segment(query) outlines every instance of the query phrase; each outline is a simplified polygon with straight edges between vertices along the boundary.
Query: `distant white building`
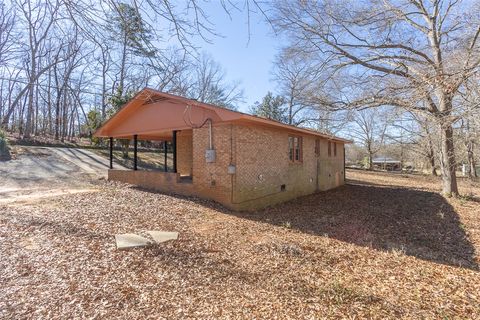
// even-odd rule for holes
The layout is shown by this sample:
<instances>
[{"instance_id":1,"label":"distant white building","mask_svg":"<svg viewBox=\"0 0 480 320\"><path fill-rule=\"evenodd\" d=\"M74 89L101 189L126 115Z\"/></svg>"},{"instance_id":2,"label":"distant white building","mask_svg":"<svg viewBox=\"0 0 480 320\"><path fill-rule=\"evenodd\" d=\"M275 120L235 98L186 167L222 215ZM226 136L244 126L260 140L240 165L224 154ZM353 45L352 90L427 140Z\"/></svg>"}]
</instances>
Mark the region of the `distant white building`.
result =
<instances>
[{"instance_id":1,"label":"distant white building","mask_svg":"<svg viewBox=\"0 0 480 320\"><path fill-rule=\"evenodd\" d=\"M386 157L377 157L379 158L374 158L372 161L374 168L379 169L387 170L388 171L395 171L400 170L402 169L402 165L401 161L392 158Z\"/></svg>"}]
</instances>

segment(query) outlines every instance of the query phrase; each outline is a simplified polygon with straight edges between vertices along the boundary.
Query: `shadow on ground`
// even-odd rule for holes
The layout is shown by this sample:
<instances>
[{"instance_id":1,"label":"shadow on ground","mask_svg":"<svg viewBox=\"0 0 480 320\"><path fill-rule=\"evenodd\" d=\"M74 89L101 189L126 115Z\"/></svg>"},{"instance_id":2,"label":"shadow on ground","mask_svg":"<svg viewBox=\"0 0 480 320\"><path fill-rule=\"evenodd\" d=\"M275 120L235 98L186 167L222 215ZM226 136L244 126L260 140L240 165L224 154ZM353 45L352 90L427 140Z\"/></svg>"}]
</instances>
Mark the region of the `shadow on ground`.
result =
<instances>
[{"instance_id":1,"label":"shadow on ground","mask_svg":"<svg viewBox=\"0 0 480 320\"><path fill-rule=\"evenodd\" d=\"M0 137L0 161L7 161L11 160L11 154L8 146L5 140Z\"/></svg>"},{"instance_id":2,"label":"shadow on ground","mask_svg":"<svg viewBox=\"0 0 480 320\"><path fill-rule=\"evenodd\" d=\"M440 194L426 191L355 183L337 189L300 198L278 206L251 213L230 213L243 218L290 228L309 234L334 238L342 241L385 251L398 251L421 259L453 266L465 267L475 270L479 269L475 256L475 249L465 232L457 214L454 209Z\"/></svg>"},{"instance_id":3,"label":"shadow on ground","mask_svg":"<svg viewBox=\"0 0 480 320\"><path fill-rule=\"evenodd\" d=\"M349 184L336 189L303 197L269 208L253 212L234 212L214 202L197 198L187 198L214 210L241 218L288 228L316 236L325 236L357 245L389 252L395 251L421 259L447 265L479 270L474 247L467 235L455 209L439 193L417 189L387 186L353 180L349 180ZM132 188L146 192L157 193L140 187Z\"/></svg>"}]
</instances>

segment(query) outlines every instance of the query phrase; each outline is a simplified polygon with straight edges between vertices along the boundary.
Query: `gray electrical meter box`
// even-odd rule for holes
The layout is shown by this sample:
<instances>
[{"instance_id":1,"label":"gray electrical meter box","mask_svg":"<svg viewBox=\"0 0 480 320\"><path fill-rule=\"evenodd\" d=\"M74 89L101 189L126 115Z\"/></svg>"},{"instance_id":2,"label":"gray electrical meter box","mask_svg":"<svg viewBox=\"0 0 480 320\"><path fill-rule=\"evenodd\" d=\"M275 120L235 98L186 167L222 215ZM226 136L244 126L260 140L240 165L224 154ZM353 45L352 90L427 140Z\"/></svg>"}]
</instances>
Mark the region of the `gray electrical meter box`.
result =
<instances>
[{"instance_id":1,"label":"gray electrical meter box","mask_svg":"<svg viewBox=\"0 0 480 320\"><path fill-rule=\"evenodd\" d=\"M205 154L205 158L207 163L211 163L215 162L216 154L215 150L213 149L207 149Z\"/></svg>"},{"instance_id":2,"label":"gray electrical meter box","mask_svg":"<svg viewBox=\"0 0 480 320\"><path fill-rule=\"evenodd\" d=\"M235 165L232 165L232 164L228 166L227 169L227 173L231 175L236 173L236 169Z\"/></svg>"}]
</instances>

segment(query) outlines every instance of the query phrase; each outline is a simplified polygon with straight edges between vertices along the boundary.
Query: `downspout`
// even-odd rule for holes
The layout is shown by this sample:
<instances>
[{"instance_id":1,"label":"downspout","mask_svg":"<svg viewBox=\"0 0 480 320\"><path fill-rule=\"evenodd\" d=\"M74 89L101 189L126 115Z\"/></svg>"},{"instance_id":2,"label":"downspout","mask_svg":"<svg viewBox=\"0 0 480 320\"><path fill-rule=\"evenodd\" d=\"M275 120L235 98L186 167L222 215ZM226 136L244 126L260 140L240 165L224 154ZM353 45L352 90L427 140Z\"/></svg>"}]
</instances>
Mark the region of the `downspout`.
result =
<instances>
[{"instance_id":1,"label":"downspout","mask_svg":"<svg viewBox=\"0 0 480 320\"><path fill-rule=\"evenodd\" d=\"M207 120L209 124L209 149L211 150L213 149L212 132L212 121L209 117Z\"/></svg>"}]
</instances>

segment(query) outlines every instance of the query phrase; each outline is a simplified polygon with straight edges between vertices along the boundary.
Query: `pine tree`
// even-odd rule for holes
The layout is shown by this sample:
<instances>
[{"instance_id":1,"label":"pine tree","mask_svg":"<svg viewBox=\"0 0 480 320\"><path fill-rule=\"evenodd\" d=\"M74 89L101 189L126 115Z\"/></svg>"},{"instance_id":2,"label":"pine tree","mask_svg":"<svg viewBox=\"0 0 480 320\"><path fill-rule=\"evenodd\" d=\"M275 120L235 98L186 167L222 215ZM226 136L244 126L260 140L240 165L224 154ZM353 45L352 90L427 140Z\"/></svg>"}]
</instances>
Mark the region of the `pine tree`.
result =
<instances>
[{"instance_id":1,"label":"pine tree","mask_svg":"<svg viewBox=\"0 0 480 320\"><path fill-rule=\"evenodd\" d=\"M127 60L131 54L135 57L153 57L155 54L155 50L149 48L152 37L152 32L146 25L138 10L134 7L126 3L118 2L115 8L115 12L111 16L111 24L108 28L111 34L111 40L120 44L120 69L118 89L121 97L125 88L126 68Z\"/></svg>"},{"instance_id":2,"label":"pine tree","mask_svg":"<svg viewBox=\"0 0 480 320\"><path fill-rule=\"evenodd\" d=\"M285 105L285 99L281 96L275 96L269 91L266 96L262 100L262 102L258 102L253 106L251 108L251 113L258 116L285 123L289 122L288 121L287 111Z\"/></svg>"}]
</instances>

